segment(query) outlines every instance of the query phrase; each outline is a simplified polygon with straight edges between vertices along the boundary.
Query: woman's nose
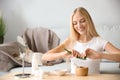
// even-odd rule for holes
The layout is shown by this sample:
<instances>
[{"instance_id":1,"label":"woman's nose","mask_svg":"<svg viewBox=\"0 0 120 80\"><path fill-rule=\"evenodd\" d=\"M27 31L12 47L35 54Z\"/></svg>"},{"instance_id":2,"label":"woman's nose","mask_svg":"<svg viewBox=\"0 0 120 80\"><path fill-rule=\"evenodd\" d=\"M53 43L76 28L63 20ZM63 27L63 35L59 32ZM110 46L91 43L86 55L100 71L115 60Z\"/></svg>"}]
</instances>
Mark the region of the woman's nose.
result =
<instances>
[{"instance_id":1,"label":"woman's nose","mask_svg":"<svg viewBox=\"0 0 120 80\"><path fill-rule=\"evenodd\" d=\"M80 23L78 23L77 26L79 28L83 25Z\"/></svg>"}]
</instances>

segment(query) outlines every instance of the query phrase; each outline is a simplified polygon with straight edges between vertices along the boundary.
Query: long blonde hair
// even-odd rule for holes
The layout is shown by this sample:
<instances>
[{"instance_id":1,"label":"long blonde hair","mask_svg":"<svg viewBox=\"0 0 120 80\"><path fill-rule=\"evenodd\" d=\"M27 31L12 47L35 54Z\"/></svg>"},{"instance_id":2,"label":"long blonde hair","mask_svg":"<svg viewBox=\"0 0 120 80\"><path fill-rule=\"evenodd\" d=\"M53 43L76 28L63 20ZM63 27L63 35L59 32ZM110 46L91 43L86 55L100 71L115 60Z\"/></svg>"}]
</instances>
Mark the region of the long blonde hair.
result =
<instances>
[{"instance_id":1,"label":"long blonde hair","mask_svg":"<svg viewBox=\"0 0 120 80\"><path fill-rule=\"evenodd\" d=\"M74 14L77 12L78 12L86 18L88 28L87 31L87 36L91 38L97 36L99 36L97 32L96 31L94 24L90 15L86 9L82 7L78 7L80 8L76 8L73 13L71 17L70 24L70 37L69 37L72 42L72 45L77 39L78 41L78 36L79 36L81 35L77 32L76 31L75 29L74 31L73 22L72 24Z\"/></svg>"}]
</instances>

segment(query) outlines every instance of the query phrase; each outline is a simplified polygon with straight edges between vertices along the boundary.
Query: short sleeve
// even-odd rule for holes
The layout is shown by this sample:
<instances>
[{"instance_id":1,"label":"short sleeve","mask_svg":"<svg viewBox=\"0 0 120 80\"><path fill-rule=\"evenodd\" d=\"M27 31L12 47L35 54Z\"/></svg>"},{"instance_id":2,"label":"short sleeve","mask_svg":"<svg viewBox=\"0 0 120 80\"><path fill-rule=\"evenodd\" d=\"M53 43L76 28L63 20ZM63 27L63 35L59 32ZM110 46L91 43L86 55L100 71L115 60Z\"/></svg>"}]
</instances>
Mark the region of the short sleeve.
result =
<instances>
[{"instance_id":1,"label":"short sleeve","mask_svg":"<svg viewBox=\"0 0 120 80\"><path fill-rule=\"evenodd\" d=\"M108 42L108 41L102 38L103 37L98 37L98 41L99 41L101 46L103 49L104 51L105 49L105 47Z\"/></svg>"}]
</instances>

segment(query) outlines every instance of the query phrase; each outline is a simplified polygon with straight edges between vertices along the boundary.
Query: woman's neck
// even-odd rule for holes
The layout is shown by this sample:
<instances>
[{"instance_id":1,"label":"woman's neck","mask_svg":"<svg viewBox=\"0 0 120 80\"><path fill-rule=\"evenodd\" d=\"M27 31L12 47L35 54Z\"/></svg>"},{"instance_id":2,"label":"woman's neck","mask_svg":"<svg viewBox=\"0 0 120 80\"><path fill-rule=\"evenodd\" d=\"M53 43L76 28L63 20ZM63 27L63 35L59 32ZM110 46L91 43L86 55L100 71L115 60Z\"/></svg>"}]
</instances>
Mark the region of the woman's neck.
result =
<instances>
[{"instance_id":1,"label":"woman's neck","mask_svg":"<svg viewBox=\"0 0 120 80\"><path fill-rule=\"evenodd\" d=\"M92 38L88 36L84 35L82 37L82 35L78 37L78 41L84 43L85 43L91 40Z\"/></svg>"}]
</instances>

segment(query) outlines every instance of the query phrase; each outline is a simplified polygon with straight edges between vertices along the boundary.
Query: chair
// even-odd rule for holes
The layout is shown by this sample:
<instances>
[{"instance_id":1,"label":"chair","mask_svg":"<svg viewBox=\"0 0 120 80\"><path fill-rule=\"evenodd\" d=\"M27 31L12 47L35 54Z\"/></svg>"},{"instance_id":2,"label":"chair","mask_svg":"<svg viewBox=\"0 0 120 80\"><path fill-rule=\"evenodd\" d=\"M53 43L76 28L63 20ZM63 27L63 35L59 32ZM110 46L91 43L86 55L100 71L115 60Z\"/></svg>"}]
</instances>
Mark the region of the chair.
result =
<instances>
[{"instance_id":1,"label":"chair","mask_svg":"<svg viewBox=\"0 0 120 80\"><path fill-rule=\"evenodd\" d=\"M56 35L56 33L49 29L41 27L37 28L27 28L23 34L22 35L23 38L26 42L31 50L35 52L40 52L44 53L53 48L59 45L60 41L59 37Z\"/></svg>"}]
</instances>

